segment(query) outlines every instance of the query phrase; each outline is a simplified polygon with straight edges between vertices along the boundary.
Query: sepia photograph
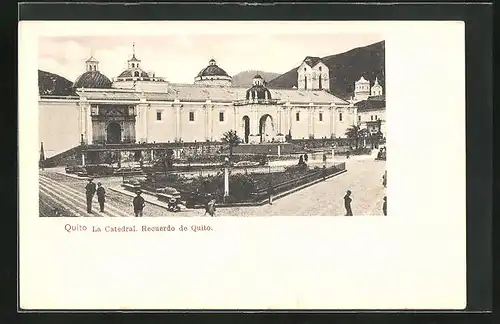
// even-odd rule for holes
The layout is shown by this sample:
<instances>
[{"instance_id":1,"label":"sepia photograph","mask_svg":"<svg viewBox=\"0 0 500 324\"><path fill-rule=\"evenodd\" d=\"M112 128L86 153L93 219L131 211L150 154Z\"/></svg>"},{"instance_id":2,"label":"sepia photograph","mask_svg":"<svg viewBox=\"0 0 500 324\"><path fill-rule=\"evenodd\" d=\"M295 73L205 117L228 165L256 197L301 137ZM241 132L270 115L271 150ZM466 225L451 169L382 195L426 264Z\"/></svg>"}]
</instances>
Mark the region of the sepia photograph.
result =
<instances>
[{"instance_id":1,"label":"sepia photograph","mask_svg":"<svg viewBox=\"0 0 500 324\"><path fill-rule=\"evenodd\" d=\"M170 34L163 35L102 36L88 35L38 37L39 217L276 216L387 216L386 84L384 35L375 33L260 34Z\"/></svg>"}]
</instances>

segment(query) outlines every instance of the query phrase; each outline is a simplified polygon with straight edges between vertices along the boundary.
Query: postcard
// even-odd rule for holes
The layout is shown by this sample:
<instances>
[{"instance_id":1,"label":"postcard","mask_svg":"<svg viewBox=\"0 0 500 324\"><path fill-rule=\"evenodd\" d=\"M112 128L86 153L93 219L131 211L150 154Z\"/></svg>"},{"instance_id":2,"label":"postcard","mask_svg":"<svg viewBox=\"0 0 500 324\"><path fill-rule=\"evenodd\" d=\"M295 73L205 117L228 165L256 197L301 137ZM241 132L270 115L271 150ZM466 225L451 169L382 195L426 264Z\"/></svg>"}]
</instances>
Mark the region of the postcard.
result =
<instances>
[{"instance_id":1,"label":"postcard","mask_svg":"<svg viewBox=\"0 0 500 324\"><path fill-rule=\"evenodd\" d=\"M19 24L19 120L20 212L19 217L20 309L121 309L462 309L466 306L465 213L465 63L463 22L308 21L160 21L156 22L66 21L24 21Z\"/></svg>"}]
</instances>

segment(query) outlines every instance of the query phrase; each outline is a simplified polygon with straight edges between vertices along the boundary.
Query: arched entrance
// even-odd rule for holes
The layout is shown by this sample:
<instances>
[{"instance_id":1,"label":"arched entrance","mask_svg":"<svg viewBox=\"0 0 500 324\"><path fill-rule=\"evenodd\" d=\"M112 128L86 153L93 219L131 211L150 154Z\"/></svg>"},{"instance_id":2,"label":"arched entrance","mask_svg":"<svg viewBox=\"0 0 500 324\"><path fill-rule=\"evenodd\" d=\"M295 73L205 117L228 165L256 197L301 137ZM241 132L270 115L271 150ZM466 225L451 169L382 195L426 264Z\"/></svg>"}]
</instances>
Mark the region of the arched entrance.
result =
<instances>
[{"instance_id":1,"label":"arched entrance","mask_svg":"<svg viewBox=\"0 0 500 324\"><path fill-rule=\"evenodd\" d=\"M274 136L274 124L272 118L269 114L265 114L260 118L259 125L260 141L261 143L271 141L271 140Z\"/></svg>"},{"instance_id":2,"label":"arched entrance","mask_svg":"<svg viewBox=\"0 0 500 324\"><path fill-rule=\"evenodd\" d=\"M115 122L112 122L108 124L107 129L107 138L106 140L108 144L116 144L121 142L121 128L119 124Z\"/></svg>"},{"instance_id":3,"label":"arched entrance","mask_svg":"<svg viewBox=\"0 0 500 324\"><path fill-rule=\"evenodd\" d=\"M244 136L244 143L249 143L250 127L250 119L249 117L245 115L242 119L242 128Z\"/></svg>"}]
</instances>

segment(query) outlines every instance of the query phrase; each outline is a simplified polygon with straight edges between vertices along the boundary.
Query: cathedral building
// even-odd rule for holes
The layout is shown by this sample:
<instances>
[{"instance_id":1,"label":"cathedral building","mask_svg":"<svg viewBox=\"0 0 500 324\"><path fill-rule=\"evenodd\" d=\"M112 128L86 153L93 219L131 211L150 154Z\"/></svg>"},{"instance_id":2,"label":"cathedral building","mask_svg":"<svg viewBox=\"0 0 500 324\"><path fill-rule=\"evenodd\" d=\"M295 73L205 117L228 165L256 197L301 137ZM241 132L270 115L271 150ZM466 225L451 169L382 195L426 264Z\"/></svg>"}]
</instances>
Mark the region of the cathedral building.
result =
<instances>
[{"instance_id":1,"label":"cathedral building","mask_svg":"<svg viewBox=\"0 0 500 324\"><path fill-rule=\"evenodd\" d=\"M281 142L288 133L294 139L344 137L346 130L358 121L356 104L339 98L329 92L329 68L318 58L307 56L298 69L297 89L268 89L262 76L256 75L250 88L232 86L231 77L212 59L194 78L193 84L172 83L145 69L134 50L126 69L114 78L110 79L99 71L99 61L91 56L85 63L85 71L73 84L76 95L59 97L47 95L39 96L39 139L44 145L47 157L60 153L83 143L97 145L131 143L163 143L182 142L186 143L219 141L226 131L235 130L245 143Z\"/></svg>"}]
</instances>

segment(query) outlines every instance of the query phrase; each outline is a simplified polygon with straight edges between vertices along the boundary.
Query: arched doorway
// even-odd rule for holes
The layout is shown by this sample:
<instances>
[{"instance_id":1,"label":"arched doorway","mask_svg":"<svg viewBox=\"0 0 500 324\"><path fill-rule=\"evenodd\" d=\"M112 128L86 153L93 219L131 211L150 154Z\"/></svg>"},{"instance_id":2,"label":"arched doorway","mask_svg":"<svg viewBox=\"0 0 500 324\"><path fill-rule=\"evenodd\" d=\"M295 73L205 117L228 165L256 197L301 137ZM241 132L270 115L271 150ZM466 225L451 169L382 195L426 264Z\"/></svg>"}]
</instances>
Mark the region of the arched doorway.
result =
<instances>
[{"instance_id":1,"label":"arched doorway","mask_svg":"<svg viewBox=\"0 0 500 324\"><path fill-rule=\"evenodd\" d=\"M272 118L269 114L268 114L261 116L259 123L260 142L262 143L270 141L274 135L274 126Z\"/></svg>"},{"instance_id":2,"label":"arched doorway","mask_svg":"<svg viewBox=\"0 0 500 324\"><path fill-rule=\"evenodd\" d=\"M121 142L121 128L119 124L115 122L112 122L108 124L107 129L107 143L110 144L116 144Z\"/></svg>"},{"instance_id":3,"label":"arched doorway","mask_svg":"<svg viewBox=\"0 0 500 324\"><path fill-rule=\"evenodd\" d=\"M250 119L249 117L245 115L242 119L242 128L244 136L244 143L249 143L250 127Z\"/></svg>"}]
</instances>

